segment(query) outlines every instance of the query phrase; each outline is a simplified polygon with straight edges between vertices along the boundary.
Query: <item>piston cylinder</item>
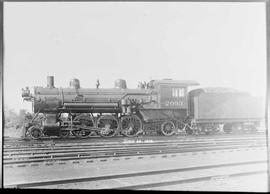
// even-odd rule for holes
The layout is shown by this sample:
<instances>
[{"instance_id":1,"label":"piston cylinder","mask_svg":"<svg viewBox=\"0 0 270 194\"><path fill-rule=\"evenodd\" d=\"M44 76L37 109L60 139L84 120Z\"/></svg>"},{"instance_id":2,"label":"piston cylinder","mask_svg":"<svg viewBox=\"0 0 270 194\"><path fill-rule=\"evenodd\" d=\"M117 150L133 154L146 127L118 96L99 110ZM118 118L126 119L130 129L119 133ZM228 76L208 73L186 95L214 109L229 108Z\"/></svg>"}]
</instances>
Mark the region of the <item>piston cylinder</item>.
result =
<instances>
[{"instance_id":1,"label":"piston cylinder","mask_svg":"<svg viewBox=\"0 0 270 194\"><path fill-rule=\"evenodd\" d=\"M46 118L46 119L43 123L43 127L45 130L50 129L58 129L59 127L59 123L58 123L56 118L56 114L45 114Z\"/></svg>"}]
</instances>

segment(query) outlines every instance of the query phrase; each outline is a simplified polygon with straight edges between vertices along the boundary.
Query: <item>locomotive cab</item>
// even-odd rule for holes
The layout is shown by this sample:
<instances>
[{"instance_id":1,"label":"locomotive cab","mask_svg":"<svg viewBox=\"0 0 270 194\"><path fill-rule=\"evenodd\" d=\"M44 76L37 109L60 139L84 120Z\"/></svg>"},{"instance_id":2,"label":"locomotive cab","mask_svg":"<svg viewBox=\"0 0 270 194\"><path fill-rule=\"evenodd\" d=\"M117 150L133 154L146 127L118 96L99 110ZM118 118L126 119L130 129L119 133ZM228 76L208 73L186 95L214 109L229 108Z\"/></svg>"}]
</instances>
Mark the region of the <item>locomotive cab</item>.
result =
<instances>
[{"instance_id":1,"label":"locomotive cab","mask_svg":"<svg viewBox=\"0 0 270 194\"><path fill-rule=\"evenodd\" d=\"M181 81L165 79L166 80L155 80L153 84L156 89L157 90L159 95L158 96L159 108L164 109L187 109L188 107L187 88L188 86L192 86L199 85L197 82L193 81Z\"/></svg>"},{"instance_id":2,"label":"locomotive cab","mask_svg":"<svg viewBox=\"0 0 270 194\"><path fill-rule=\"evenodd\" d=\"M197 82L193 81L171 80L165 79L163 80L155 80L151 81L154 89L156 92L156 97L157 105L152 107L148 107L144 109L140 109L140 113L146 122L159 122L165 124L158 128L162 128L169 123L174 129L176 126L175 120L182 121L186 119L188 112L188 101L187 90L188 86L192 86L199 85ZM173 130L169 130L171 131L167 133L163 131L161 132L165 135L171 135Z\"/></svg>"}]
</instances>

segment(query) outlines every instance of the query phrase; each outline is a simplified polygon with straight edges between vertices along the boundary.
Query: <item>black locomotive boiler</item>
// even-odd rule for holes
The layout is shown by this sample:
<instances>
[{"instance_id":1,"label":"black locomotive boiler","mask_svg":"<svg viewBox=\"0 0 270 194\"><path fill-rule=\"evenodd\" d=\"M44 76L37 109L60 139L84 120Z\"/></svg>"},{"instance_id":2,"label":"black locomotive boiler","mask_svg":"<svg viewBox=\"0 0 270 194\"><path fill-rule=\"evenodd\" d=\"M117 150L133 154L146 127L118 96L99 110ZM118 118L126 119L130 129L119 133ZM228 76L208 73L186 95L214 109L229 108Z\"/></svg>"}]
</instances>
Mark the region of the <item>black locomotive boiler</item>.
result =
<instances>
[{"instance_id":1,"label":"black locomotive boiler","mask_svg":"<svg viewBox=\"0 0 270 194\"><path fill-rule=\"evenodd\" d=\"M99 88L99 82L96 88L81 88L80 83L78 79L72 79L69 84L68 88L54 87L54 76L47 76L47 87L34 87L34 94L31 94L29 88L22 89L22 96L24 100L32 102L34 115L25 125L25 136L29 136L35 140L43 136L55 136L66 137L71 135L81 138L86 138L90 136L97 135L104 137L111 137L120 134L131 137L147 133L156 133L168 136L172 135L181 131L185 131L189 134L215 131L224 126L225 132L231 132L234 128L245 127L252 129L256 128L263 117L263 109L258 100L248 94L244 94L234 91L233 92L220 88L214 91L210 88L206 89L199 89L188 92L188 86L200 85L194 81L180 81L168 79L160 80L153 80L146 84L140 84L137 89L128 89L125 80L119 79L115 81L114 88L107 89ZM239 106L243 107L243 103L253 103L252 107L247 104L241 110L234 114L232 110ZM219 106L223 103L223 108Z\"/></svg>"}]
</instances>

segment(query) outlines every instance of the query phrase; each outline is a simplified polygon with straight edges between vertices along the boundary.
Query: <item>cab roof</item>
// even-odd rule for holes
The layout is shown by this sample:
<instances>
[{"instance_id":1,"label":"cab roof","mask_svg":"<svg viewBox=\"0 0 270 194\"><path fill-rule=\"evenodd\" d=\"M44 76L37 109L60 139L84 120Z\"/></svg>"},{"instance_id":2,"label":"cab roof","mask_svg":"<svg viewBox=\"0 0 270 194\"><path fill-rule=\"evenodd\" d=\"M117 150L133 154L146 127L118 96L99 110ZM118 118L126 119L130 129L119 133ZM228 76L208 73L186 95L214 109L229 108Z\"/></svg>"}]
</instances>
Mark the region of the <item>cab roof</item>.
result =
<instances>
[{"instance_id":1,"label":"cab roof","mask_svg":"<svg viewBox=\"0 0 270 194\"><path fill-rule=\"evenodd\" d=\"M152 80L153 84L153 85L168 84L175 84L185 86L192 86L199 85L199 83L195 81L191 80L176 80L168 79L165 79L161 80Z\"/></svg>"},{"instance_id":2,"label":"cab roof","mask_svg":"<svg viewBox=\"0 0 270 194\"><path fill-rule=\"evenodd\" d=\"M206 88L201 88L195 89L190 91L189 93L191 96L195 96L199 95L203 93L220 94L226 94L224 93L231 94L243 94L247 95L249 93L241 91L240 91L236 89L232 88L220 87L204 87Z\"/></svg>"}]
</instances>

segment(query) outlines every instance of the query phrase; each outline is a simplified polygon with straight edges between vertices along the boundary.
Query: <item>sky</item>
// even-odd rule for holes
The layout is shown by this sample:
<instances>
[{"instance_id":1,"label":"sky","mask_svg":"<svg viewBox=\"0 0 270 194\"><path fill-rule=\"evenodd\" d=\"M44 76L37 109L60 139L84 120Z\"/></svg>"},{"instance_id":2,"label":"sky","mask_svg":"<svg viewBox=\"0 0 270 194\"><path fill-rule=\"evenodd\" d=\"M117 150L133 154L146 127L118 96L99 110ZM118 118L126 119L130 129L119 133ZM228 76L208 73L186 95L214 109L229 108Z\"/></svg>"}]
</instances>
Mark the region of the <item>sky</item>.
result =
<instances>
[{"instance_id":1,"label":"sky","mask_svg":"<svg viewBox=\"0 0 270 194\"><path fill-rule=\"evenodd\" d=\"M31 2L4 2L4 104L16 111L23 109L31 110L31 103L22 101L21 88L37 86L46 86L47 76L54 75L56 87L68 87L69 80L74 77L79 79L82 88L94 88L98 78L102 88L113 88L115 80L121 78L126 80L128 88L136 88L139 81L149 81L153 79L160 79L169 78L177 80L194 80L200 83L200 87L216 86L233 88L250 93L255 96L265 97L266 87L266 33L265 6L263 2L253 3L240 3L162 2Z\"/></svg>"}]
</instances>

